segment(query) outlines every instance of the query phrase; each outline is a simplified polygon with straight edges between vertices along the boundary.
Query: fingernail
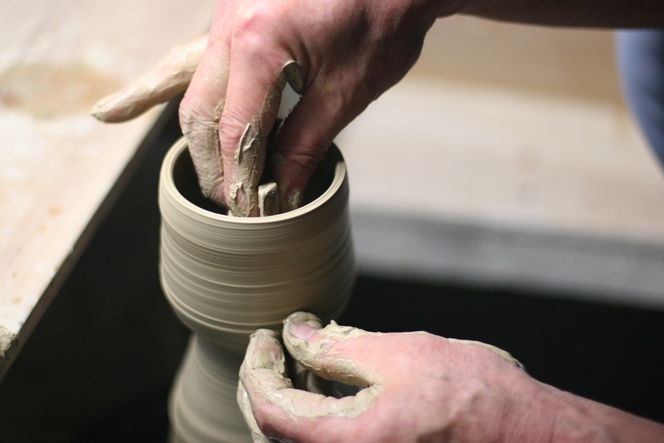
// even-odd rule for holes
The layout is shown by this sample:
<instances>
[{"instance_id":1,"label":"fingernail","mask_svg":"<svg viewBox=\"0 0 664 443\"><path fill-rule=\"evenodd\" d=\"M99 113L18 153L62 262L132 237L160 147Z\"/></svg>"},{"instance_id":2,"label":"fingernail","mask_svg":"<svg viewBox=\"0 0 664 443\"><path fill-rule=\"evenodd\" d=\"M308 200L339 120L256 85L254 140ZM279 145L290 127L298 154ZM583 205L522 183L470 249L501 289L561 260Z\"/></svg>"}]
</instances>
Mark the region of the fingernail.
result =
<instances>
[{"instance_id":1,"label":"fingernail","mask_svg":"<svg viewBox=\"0 0 664 443\"><path fill-rule=\"evenodd\" d=\"M318 329L309 325L305 323L297 323L293 322L290 327L290 332L295 336L302 339L307 339L313 335Z\"/></svg>"},{"instance_id":2,"label":"fingernail","mask_svg":"<svg viewBox=\"0 0 664 443\"><path fill-rule=\"evenodd\" d=\"M106 100L102 99L94 105L91 111L91 115L97 118L101 117L102 111L103 106L106 104Z\"/></svg>"}]
</instances>

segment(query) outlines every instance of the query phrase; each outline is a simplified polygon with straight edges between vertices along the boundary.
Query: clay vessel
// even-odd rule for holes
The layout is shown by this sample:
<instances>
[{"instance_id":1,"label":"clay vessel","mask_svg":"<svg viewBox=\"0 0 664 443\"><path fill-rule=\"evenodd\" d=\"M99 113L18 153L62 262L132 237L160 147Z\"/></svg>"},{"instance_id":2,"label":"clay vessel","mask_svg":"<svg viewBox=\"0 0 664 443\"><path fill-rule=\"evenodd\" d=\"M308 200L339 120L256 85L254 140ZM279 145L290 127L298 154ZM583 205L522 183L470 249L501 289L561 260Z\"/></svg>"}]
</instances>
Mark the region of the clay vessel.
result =
<instances>
[{"instance_id":1,"label":"clay vessel","mask_svg":"<svg viewBox=\"0 0 664 443\"><path fill-rule=\"evenodd\" d=\"M235 402L238 371L250 334L258 328L280 330L283 318L298 310L313 312L326 322L337 317L343 310L351 294L355 275L355 267L348 211L349 188L345 164L338 149L333 145L305 191L303 207L290 212L266 217L246 218L226 216L223 210L201 196L192 162L185 142L182 138L168 152L162 166L159 188L159 203L162 216L160 276L163 290L178 317L194 334L172 391L169 409L174 441L195 442L227 442L252 441Z\"/></svg>"}]
</instances>

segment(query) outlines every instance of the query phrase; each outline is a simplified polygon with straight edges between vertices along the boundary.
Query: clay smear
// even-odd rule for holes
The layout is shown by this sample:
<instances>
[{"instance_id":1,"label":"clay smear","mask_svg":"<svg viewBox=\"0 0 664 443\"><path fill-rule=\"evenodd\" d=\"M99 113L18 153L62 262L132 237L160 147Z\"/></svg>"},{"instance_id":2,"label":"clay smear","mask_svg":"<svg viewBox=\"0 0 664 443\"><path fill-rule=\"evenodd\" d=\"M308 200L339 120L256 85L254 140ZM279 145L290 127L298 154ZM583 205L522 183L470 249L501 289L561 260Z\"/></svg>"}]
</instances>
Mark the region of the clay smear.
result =
<instances>
[{"instance_id":1,"label":"clay smear","mask_svg":"<svg viewBox=\"0 0 664 443\"><path fill-rule=\"evenodd\" d=\"M337 342L341 340L352 339L365 335L381 335L349 327L340 326L333 322L321 330L321 320L315 315L305 312L296 312L288 317L284 322L282 337L293 358L308 370L323 378L339 381L365 387L354 395L338 398L294 388L291 380L286 372L286 363L283 349L275 332L270 330L260 329L253 334L240 370L241 381L238 386L237 401L250 429L254 443L263 443L272 441L264 436L257 424L251 408L251 401L256 402L269 403L279 408L295 420L325 417L356 417L368 410L381 391L380 376L376 374L367 374L359 375L357 367L351 360L336 359L333 372L328 368L316 364L314 356L329 345L331 341ZM292 323L305 323L320 329L317 333L326 337L322 341L312 344L289 333ZM250 399L246 387L254 394L261 397Z\"/></svg>"},{"instance_id":2,"label":"clay smear","mask_svg":"<svg viewBox=\"0 0 664 443\"><path fill-rule=\"evenodd\" d=\"M253 334L240 372L241 382L238 389L238 401L247 422L251 428L254 442L268 442L258 427L252 413L250 401L271 404L279 408L295 420L306 418L310 419L329 416L353 418L369 410L383 389L384 384L380 374L364 367L361 363L345 358L339 352L329 351L337 348L339 342L366 336L379 336L383 334L369 332L356 328L337 325L334 321L324 328L319 318L307 312L295 312L285 320L282 334L283 342L293 358L305 368L320 377L364 388L354 395L336 398L293 388L293 384L287 375L284 353L277 334L268 330L259 330ZM510 363L522 368L521 364L508 353L494 346L479 342L453 339L444 339L450 342L473 346L480 346L490 350ZM321 338L314 343L291 334L294 323L303 323L319 330L315 333ZM251 399L246 388L256 397ZM414 332L411 334L424 334L424 332ZM301 374L295 374L299 379Z\"/></svg>"},{"instance_id":3,"label":"clay smear","mask_svg":"<svg viewBox=\"0 0 664 443\"><path fill-rule=\"evenodd\" d=\"M210 115L199 115L182 109L180 113L181 126L189 145L203 195L224 206L228 206L230 215L245 217L261 215L258 200L258 189L265 167L267 139L279 111L284 89L289 84L295 93L302 94L304 81L300 66L295 60L290 60L274 73L274 81L268 88L259 112L246 127L234 155L235 171L232 183L224 184L222 150L219 140L219 123L225 103L225 94ZM208 34L189 43L172 48L152 70L129 85L99 101L92 109L92 115L103 122L123 122L136 117L155 105L165 102L186 90L190 83L207 46ZM283 212L300 207L302 195L298 194L289 197L279 206ZM229 66L221 66L217 75L220 85L228 82ZM228 186L228 201L224 196L224 186Z\"/></svg>"},{"instance_id":4,"label":"clay smear","mask_svg":"<svg viewBox=\"0 0 664 443\"><path fill-rule=\"evenodd\" d=\"M335 398L294 388L285 371L285 360L282 347L273 331L259 330L253 335L241 369L243 388L250 385L250 392L257 393L262 396L262 401L274 404L294 418L313 418L329 416L342 417L355 417L366 411L374 400L379 395L381 388L377 385L372 385L362 390L355 395L341 398ZM249 422L256 421L249 417L244 413Z\"/></svg>"},{"instance_id":5,"label":"clay smear","mask_svg":"<svg viewBox=\"0 0 664 443\"><path fill-rule=\"evenodd\" d=\"M302 93L304 82L300 66L297 62L290 60L283 65L274 75L274 83L268 88L260 111L246 127L235 153L235 178L229 189L229 214L243 217L259 215L259 207L257 189L265 168L267 142L270 131L279 111L283 92L288 83L296 93ZM291 210L297 207L291 204L284 205L283 210Z\"/></svg>"},{"instance_id":6,"label":"clay smear","mask_svg":"<svg viewBox=\"0 0 664 443\"><path fill-rule=\"evenodd\" d=\"M163 103L186 90L198 65L207 45L208 35L205 35L189 43L172 48L152 70L131 84L97 102L92 110L92 115L103 122L122 122L134 118L157 104Z\"/></svg>"}]
</instances>

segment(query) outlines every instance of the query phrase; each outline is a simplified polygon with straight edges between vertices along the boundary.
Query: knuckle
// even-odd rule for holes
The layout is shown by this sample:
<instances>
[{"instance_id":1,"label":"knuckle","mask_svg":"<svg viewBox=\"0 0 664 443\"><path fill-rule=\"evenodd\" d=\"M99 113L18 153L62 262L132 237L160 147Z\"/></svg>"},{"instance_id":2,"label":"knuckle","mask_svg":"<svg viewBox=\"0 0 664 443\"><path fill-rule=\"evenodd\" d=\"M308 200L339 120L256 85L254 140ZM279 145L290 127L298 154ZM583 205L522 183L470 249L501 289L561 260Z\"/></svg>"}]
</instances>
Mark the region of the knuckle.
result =
<instances>
[{"instance_id":1,"label":"knuckle","mask_svg":"<svg viewBox=\"0 0 664 443\"><path fill-rule=\"evenodd\" d=\"M194 113L187 100L183 99L179 107L178 113L180 124L184 132L185 131L195 123L194 116L193 118Z\"/></svg>"},{"instance_id":2,"label":"knuckle","mask_svg":"<svg viewBox=\"0 0 664 443\"><path fill-rule=\"evenodd\" d=\"M271 424L271 417L267 410L267 404L260 402L256 402L256 404L252 406L252 411L257 424L261 431L265 433L269 433Z\"/></svg>"},{"instance_id":3,"label":"knuckle","mask_svg":"<svg viewBox=\"0 0 664 443\"><path fill-rule=\"evenodd\" d=\"M246 125L243 125L240 118L233 109L227 108L224 112L219 122L219 139L222 146L235 146L239 144L241 137Z\"/></svg>"},{"instance_id":4,"label":"knuckle","mask_svg":"<svg viewBox=\"0 0 664 443\"><path fill-rule=\"evenodd\" d=\"M261 32L271 23L278 18L279 9L273 7L274 2L253 1L255 2L246 2L237 9L233 23L233 37L237 37L251 34L257 32Z\"/></svg>"},{"instance_id":5,"label":"knuckle","mask_svg":"<svg viewBox=\"0 0 664 443\"><path fill-rule=\"evenodd\" d=\"M188 105L183 99L178 110L178 116L180 119L180 124L183 126L190 126L193 120L192 116L193 114L190 107Z\"/></svg>"},{"instance_id":6,"label":"knuckle","mask_svg":"<svg viewBox=\"0 0 664 443\"><path fill-rule=\"evenodd\" d=\"M299 142L297 150L291 150L288 154L288 162L294 164L300 168L309 172L313 173L324 158L328 148L328 143L313 142Z\"/></svg>"},{"instance_id":7,"label":"knuckle","mask_svg":"<svg viewBox=\"0 0 664 443\"><path fill-rule=\"evenodd\" d=\"M277 49L284 33L280 31L287 23L288 18L284 14L283 8L275 7L279 2L259 1L239 8L234 19L231 36L233 48L241 53L243 57L259 57L262 63L270 63L278 61L282 64L270 67L271 74L285 62L277 55L281 52Z\"/></svg>"},{"instance_id":8,"label":"knuckle","mask_svg":"<svg viewBox=\"0 0 664 443\"><path fill-rule=\"evenodd\" d=\"M213 111L207 111L202 110L195 98L187 95L185 95L179 107L178 114L181 127L184 134L196 131L196 128L216 131L219 118Z\"/></svg>"}]
</instances>

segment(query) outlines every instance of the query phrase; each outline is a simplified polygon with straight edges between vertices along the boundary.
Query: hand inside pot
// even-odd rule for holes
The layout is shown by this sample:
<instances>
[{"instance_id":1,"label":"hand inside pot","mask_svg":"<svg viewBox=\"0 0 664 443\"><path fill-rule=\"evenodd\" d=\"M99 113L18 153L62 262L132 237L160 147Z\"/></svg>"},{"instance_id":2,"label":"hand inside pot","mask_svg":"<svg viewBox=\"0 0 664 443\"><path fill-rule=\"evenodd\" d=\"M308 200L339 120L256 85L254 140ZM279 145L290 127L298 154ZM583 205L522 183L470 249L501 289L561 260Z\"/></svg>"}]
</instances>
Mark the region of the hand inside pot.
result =
<instances>
[{"instance_id":1,"label":"hand inside pot","mask_svg":"<svg viewBox=\"0 0 664 443\"><path fill-rule=\"evenodd\" d=\"M419 56L425 34L439 16L453 13L447 2L400 0L385 2L366 0L336 0L323 4L317 1L219 0L209 37L173 49L152 72L115 94L101 101L92 114L104 121L122 121L133 117L154 104L162 102L187 89L180 111L180 121L190 149L204 194L236 215L257 215L257 189L265 164L277 183L281 211L290 210L301 205L304 188L336 135L374 100L403 77ZM281 126L271 156L265 154L267 137L274 125L283 89L287 82L303 97Z\"/></svg>"}]
</instances>

